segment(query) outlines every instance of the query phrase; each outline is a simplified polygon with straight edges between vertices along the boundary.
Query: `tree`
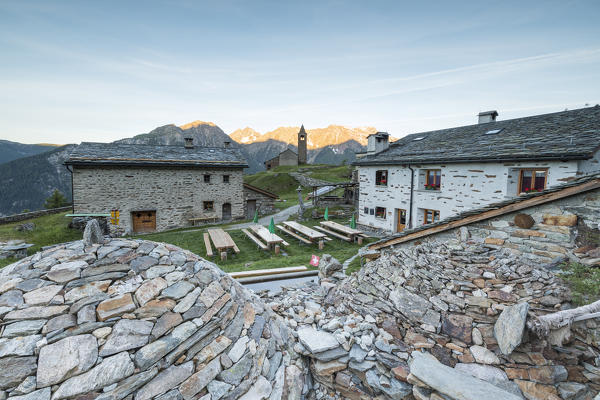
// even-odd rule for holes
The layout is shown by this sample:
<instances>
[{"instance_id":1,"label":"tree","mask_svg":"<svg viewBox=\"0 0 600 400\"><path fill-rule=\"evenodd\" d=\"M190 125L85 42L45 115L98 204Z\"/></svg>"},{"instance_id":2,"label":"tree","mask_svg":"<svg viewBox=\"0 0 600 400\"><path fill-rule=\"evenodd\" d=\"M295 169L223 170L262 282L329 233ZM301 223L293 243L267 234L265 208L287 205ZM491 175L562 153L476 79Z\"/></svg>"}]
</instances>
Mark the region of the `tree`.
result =
<instances>
[{"instance_id":1,"label":"tree","mask_svg":"<svg viewBox=\"0 0 600 400\"><path fill-rule=\"evenodd\" d=\"M47 209L57 208L65 206L69 204L69 203L64 195L57 189L55 189L51 196L46 199L44 206Z\"/></svg>"}]
</instances>

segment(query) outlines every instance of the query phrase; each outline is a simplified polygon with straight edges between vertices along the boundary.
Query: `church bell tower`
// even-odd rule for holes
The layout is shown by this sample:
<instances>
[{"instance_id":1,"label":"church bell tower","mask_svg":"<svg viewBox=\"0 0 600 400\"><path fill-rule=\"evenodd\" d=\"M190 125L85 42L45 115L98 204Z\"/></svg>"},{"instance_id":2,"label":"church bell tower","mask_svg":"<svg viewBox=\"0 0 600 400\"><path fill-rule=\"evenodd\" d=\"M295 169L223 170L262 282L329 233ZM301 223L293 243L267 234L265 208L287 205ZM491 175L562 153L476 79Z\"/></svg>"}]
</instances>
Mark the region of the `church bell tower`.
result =
<instances>
[{"instance_id":1,"label":"church bell tower","mask_svg":"<svg viewBox=\"0 0 600 400\"><path fill-rule=\"evenodd\" d=\"M303 125L302 125L299 132L298 133L298 164L306 164L307 162L307 134Z\"/></svg>"}]
</instances>

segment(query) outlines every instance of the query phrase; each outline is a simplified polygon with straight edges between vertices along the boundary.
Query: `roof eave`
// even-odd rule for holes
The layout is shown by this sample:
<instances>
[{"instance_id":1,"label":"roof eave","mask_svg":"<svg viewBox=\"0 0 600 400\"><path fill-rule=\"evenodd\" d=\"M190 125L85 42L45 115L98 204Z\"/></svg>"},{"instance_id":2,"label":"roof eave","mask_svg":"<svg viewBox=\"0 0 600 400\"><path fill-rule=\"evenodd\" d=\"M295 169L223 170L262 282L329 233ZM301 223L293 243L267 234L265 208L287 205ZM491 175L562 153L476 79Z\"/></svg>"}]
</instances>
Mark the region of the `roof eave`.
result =
<instances>
[{"instance_id":1,"label":"roof eave","mask_svg":"<svg viewBox=\"0 0 600 400\"><path fill-rule=\"evenodd\" d=\"M250 166L245 163L217 162L210 163L208 162L149 162L145 161L141 162L127 161L96 161L90 160L86 161L76 160L68 160L64 162L65 165L84 166L132 166L155 167L170 167L174 166L183 167L216 167L239 168L247 168Z\"/></svg>"},{"instance_id":2,"label":"roof eave","mask_svg":"<svg viewBox=\"0 0 600 400\"><path fill-rule=\"evenodd\" d=\"M581 160L589 159L593 157L593 154L577 154L566 156L563 154L554 154L550 155L542 155L523 157L504 157L482 158L465 158L443 159L406 159L384 160L375 160L355 161L351 165L360 166L395 165L414 164L441 163L440 164L460 163L491 162L506 162L529 161L546 161L551 160L558 161Z\"/></svg>"}]
</instances>

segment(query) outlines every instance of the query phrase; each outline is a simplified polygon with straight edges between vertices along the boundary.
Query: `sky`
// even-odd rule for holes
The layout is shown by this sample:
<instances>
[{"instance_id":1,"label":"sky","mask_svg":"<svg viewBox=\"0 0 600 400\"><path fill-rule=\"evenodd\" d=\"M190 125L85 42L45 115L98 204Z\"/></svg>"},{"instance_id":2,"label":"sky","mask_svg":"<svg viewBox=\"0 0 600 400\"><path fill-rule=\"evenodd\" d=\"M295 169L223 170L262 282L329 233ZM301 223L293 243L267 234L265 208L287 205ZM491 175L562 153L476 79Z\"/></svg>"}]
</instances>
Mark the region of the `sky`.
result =
<instances>
[{"instance_id":1,"label":"sky","mask_svg":"<svg viewBox=\"0 0 600 400\"><path fill-rule=\"evenodd\" d=\"M600 1L410 1L189 1L0 1L0 139L29 143L78 143L84 141L106 142L143 133L166 124L180 125L196 120L213 121L227 133L248 126L262 133L283 126L324 127L328 125L372 126L398 137L411 133L476 123L478 112L494 109L505 119L600 104Z\"/></svg>"}]
</instances>

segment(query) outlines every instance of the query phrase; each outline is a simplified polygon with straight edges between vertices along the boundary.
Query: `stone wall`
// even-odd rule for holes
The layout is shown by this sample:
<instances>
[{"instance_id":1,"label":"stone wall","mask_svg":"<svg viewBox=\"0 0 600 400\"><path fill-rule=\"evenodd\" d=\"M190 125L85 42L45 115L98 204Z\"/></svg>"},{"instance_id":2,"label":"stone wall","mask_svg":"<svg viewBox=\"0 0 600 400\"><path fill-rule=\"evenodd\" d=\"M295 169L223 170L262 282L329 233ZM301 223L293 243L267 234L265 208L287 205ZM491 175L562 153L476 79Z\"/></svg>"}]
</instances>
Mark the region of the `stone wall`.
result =
<instances>
[{"instance_id":1,"label":"stone wall","mask_svg":"<svg viewBox=\"0 0 600 400\"><path fill-rule=\"evenodd\" d=\"M415 176L412 213L413 217L412 228L423 224L423 209L431 209L440 211L440 218L443 219L467 210L504 200L517 195L517 190L520 168L548 168L547 188L563 183L566 179L577 177L579 169L577 161L562 162L489 163L479 163L436 165L431 164L411 166L415 171ZM408 168L400 166L359 167L360 194L359 203L359 218L360 224L382 229L391 232L396 232L396 209L407 209L407 223L410 216L410 194L411 172ZM441 169L441 190L424 190L425 176L423 172L427 169ZM375 185L376 170L388 170L388 186ZM370 210L376 207L386 207L386 219L370 215ZM364 212L365 208L370 209L368 214Z\"/></svg>"},{"instance_id":2,"label":"stone wall","mask_svg":"<svg viewBox=\"0 0 600 400\"><path fill-rule=\"evenodd\" d=\"M189 218L210 217L221 219L223 203L230 203L233 219L244 219L243 174L241 169L227 168L222 169L123 167L74 167L73 176L74 213L107 213L114 209L120 210L120 222L116 232L132 232L132 212L156 210L156 227L158 231L189 225ZM203 211L203 201L214 201L214 211ZM205 173L211 176L210 184L203 181ZM229 175L229 182L224 184L223 175Z\"/></svg>"},{"instance_id":3,"label":"stone wall","mask_svg":"<svg viewBox=\"0 0 600 400\"><path fill-rule=\"evenodd\" d=\"M73 206L67 206L65 207L56 208L52 209L42 210L30 212L18 214L8 216L0 217L0 225L5 224L16 222L51 214L59 213L71 210Z\"/></svg>"},{"instance_id":4,"label":"stone wall","mask_svg":"<svg viewBox=\"0 0 600 400\"><path fill-rule=\"evenodd\" d=\"M275 200L271 197L255 191L245 187L243 191L244 195L244 215L248 218L253 218L255 215L248 215L247 204L248 200L256 200L256 208L258 211L259 216L269 215L278 212L274 205Z\"/></svg>"}]
</instances>

